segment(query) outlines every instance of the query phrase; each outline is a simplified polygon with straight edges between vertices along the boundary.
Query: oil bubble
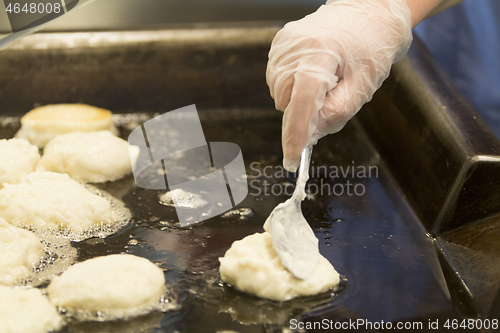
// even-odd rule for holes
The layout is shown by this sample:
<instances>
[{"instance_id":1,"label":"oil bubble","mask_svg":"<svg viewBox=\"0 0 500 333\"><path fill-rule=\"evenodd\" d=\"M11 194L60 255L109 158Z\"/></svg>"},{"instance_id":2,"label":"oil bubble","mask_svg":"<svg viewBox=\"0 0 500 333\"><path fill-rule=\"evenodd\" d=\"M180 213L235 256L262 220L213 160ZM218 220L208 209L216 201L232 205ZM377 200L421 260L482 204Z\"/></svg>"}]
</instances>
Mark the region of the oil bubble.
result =
<instances>
[{"instance_id":1,"label":"oil bubble","mask_svg":"<svg viewBox=\"0 0 500 333\"><path fill-rule=\"evenodd\" d=\"M132 239L128 241L128 245L130 245L134 246L139 244L139 241L136 239Z\"/></svg>"},{"instance_id":2,"label":"oil bubble","mask_svg":"<svg viewBox=\"0 0 500 333\"><path fill-rule=\"evenodd\" d=\"M245 220L253 216L254 215L254 211L250 208L238 208L240 209L236 209L230 210L221 215L222 218L237 218L241 220Z\"/></svg>"},{"instance_id":3,"label":"oil bubble","mask_svg":"<svg viewBox=\"0 0 500 333\"><path fill-rule=\"evenodd\" d=\"M193 193L185 191L181 189L176 189L165 193L159 196L160 203L163 205L182 208L195 209L205 207L209 205L209 201L204 199L200 194Z\"/></svg>"}]
</instances>

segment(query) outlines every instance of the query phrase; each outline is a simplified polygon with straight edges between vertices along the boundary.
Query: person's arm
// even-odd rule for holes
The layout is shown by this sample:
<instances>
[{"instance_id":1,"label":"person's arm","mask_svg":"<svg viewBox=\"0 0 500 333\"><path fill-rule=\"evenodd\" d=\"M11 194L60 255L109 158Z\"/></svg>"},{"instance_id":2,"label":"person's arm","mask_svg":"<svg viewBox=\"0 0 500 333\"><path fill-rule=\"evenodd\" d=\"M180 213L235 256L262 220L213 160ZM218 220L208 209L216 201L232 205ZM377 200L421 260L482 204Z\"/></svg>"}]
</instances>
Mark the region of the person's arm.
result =
<instances>
[{"instance_id":1,"label":"person's arm","mask_svg":"<svg viewBox=\"0 0 500 333\"><path fill-rule=\"evenodd\" d=\"M315 12L298 21L290 22L276 35L271 47L266 75L266 79L277 109L284 112L282 131L282 142L284 157L283 164L287 170L295 170L299 165L301 152L308 143L314 143L323 136L337 132L355 115L366 102L370 101L374 93L388 76L392 63L404 57L412 40L411 29L424 19L461 1L458 0L330 0Z\"/></svg>"},{"instance_id":2,"label":"person's arm","mask_svg":"<svg viewBox=\"0 0 500 333\"><path fill-rule=\"evenodd\" d=\"M464 0L408 0L406 1L411 12L412 22L412 29L419 23L423 20L430 17L435 15L463 1Z\"/></svg>"}]
</instances>

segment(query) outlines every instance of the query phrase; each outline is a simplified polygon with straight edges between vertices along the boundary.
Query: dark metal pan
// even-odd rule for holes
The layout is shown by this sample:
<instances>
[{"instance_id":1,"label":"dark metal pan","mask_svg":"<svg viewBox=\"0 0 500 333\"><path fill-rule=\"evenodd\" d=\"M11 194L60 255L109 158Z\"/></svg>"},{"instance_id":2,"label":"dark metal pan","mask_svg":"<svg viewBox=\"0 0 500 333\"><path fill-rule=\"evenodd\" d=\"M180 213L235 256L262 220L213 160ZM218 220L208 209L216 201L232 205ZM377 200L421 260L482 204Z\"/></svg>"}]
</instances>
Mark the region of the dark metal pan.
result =
<instances>
[{"instance_id":1,"label":"dark metal pan","mask_svg":"<svg viewBox=\"0 0 500 333\"><path fill-rule=\"evenodd\" d=\"M494 320L500 318L498 228L498 182L495 177L500 145L479 117L438 69L418 40L408 58L396 65L391 76L377 95L341 132L321 140L314 150L310 188L311 199L303 202L303 211L320 241L320 251L345 278L339 291L282 303L264 300L237 291L219 281L218 260L234 241L261 230L263 223L274 207L289 197L278 190L294 185L295 176L279 173L282 158L280 141L281 113L274 110L265 82L265 69L269 45L278 27L236 27L125 32L69 33L40 34L28 37L0 53L0 138L11 138L19 126L19 117L34 106L53 103L83 102L112 110L124 139L136 126L156 115L196 102L207 141L233 142L241 147L248 175L249 195L238 207L248 214L225 214L186 228L179 226L174 208L159 204L158 195L163 192L138 188L132 176L98 186L125 202L134 215L131 224L117 235L75 243L80 261L96 256L126 252L149 258L164 268L167 281L179 306L176 311L154 314L125 322L103 323L69 323L66 332L214 332L228 330L243 332L288 332L301 322L324 331L355 322L357 331L377 331L383 321L425 331L436 322L443 328L447 320L473 318ZM347 182L358 189L358 193L347 193Z\"/></svg>"}]
</instances>

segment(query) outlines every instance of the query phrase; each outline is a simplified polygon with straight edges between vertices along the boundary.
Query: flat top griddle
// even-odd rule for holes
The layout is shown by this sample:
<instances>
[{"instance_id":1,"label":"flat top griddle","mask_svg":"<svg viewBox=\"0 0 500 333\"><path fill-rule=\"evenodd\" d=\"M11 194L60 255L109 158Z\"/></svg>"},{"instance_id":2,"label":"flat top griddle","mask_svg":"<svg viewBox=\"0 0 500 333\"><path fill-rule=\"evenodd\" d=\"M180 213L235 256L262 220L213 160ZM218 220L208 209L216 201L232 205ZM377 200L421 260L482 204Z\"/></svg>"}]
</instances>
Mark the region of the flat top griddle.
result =
<instances>
[{"instance_id":1,"label":"flat top griddle","mask_svg":"<svg viewBox=\"0 0 500 333\"><path fill-rule=\"evenodd\" d=\"M163 314L157 313L126 322L108 323L72 323L62 332L138 332L150 326L152 332L213 332L227 330L239 332L280 332L289 325L291 319L314 321L325 319L336 321L364 319L373 322L419 321L427 325L428 318L445 319L462 318L448 298L433 243L404 200L377 154L356 122L351 123L339 133L321 140L314 150L312 166L316 173L308 182L324 188L323 193L303 202L303 212L319 240L320 251L344 277L339 290L282 303L260 299L235 290L221 282L218 272L219 259L234 241L256 232L261 232L264 221L276 205L288 199L288 195L272 195L279 190L274 184L293 186L295 179L294 175L276 177L281 161L281 147L280 140L281 116L277 111L242 110L220 111L201 111L200 115L207 141L225 141L237 143L241 148L247 171L250 194L236 208L249 208L253 212L246 216L215 217L193 226L180 227L174 208L160 204L158 197L163 191L142 189L136 186L132 174L119 181L96 185L123 201L134 215L130 225L118 233L103 239L90 239L72 244L78 251L78 261L109 254L128 253L148 258L164 269L167 282L180 309ZM372 167L372 178L353 178L351 174L332 179L320 166L344 168L354 166ZM153 115L144 114L130 114L116 117L122 136L127 139L131 129ZM360 196L337 195L327 190L327 185L346 184L362 184L366 192ZM0 138L10 138L19 125L15 121L0 129ZM259 178L257 168L263 173L265 167L271 167ZM312 184L310 190L313 195L316 188Z\"/></svg>"},{"instance_id":2,"label":"flat top griddle","mask_svg":"<svg viewBox=\"0 0 500 333\"><path fill-rule=\"evenodd\" d=\"M97 256L124 252L146 257L165 269L165 277L179 306L177 310L114 323L70 323L62 332L128 333L135 332L290 332L290 321L346 323L358 319L373 322L403 322L423 325L406 331L430 332L428 324L438 320L441 332L446 321L467 319L498 320L500 316L500 144L480 118L436 65L424 46L415 39L408 57L393 66L393 72L374 97L342 131L320 140L313 152L311 189L332 188L339 184L361 184L366 191L361 195L336 194L326 190L302 204L304 214L319 239L320 251L345 278L338 291L282 303L264 300L237 291L218 280L218 260L234 241L263 230L262 225L275 206L288 198L286 194L266 195L261 192L295 184L294 175L277 176L274 171L281 166L281 113L275 111L265 81L267 55L271 41L279 26L196 27L169 30L39 34L27 37L0 52L0 138L12 138L19 126L19 117L35 106L58 103L85 103L113 110L123 138L152 116L195 103L198 108L207 142L231 142L240 146L248 175L249 195L237 208L245 208L251 214L215 217L188 228L179 227L175 208L159 204L158 195L164 192L137 188L132 176L98 186L126 203L133 215L130 225L115 235L73 243L80 261ZM345 168L354 166L376 167L377 174L365 178L350 174L331 177L331 167ZM267 167L269 177L258 177L253 162L259 162L261 172ZM470 330L459 327L453 331L488 332L484 329ZM355 332L370 331L369 327L360 326Z\"/></svg>"}]
</instances>

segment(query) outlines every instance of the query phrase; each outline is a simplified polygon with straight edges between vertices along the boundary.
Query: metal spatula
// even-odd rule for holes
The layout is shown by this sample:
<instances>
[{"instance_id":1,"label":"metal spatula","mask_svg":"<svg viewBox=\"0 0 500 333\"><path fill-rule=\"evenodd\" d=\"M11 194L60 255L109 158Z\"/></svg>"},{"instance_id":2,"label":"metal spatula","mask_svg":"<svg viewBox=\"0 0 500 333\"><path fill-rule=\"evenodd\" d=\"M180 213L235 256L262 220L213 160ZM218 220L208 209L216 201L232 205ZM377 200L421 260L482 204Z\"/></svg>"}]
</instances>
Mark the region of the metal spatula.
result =
<instances>
[{"instance_id":1,"label":"metal spatula","mask_svg":"<svg viewBox=\"0 0 500 333\"><path fill-rule=\"evenodd\" d=\"M315 236L313 231L304 217L301 210L301 202L306 198L305 187L306 183L309 178L309 168L312 151L312 145L307 145L302 154L300 168L295 190L291 198L285 202L278 205L271 213L264 225L264 229L270 232L273 245L283 265L298 279L307 279L312 276L319 261L320 257L318 245L318 240Z\"/></svg>"}]
</instances>

